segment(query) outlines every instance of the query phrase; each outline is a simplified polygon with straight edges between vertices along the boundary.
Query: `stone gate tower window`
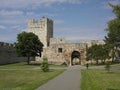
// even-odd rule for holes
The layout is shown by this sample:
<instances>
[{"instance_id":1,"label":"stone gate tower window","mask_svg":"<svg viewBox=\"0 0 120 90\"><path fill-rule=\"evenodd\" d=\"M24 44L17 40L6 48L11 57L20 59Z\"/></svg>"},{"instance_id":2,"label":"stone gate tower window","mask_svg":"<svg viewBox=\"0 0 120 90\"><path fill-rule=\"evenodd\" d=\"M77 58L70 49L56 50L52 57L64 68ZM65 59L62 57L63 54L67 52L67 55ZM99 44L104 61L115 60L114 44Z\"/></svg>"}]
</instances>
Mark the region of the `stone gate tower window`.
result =
<instances>
[{"instance_id":1,"label":"stone gate tower window","mask_svg":"<svg viewBox=\"0 0 120 90\"><path fill-rule=\"evenodd\" d=\"M58 48L58 52L61 53L62 53L62 48Z\"/></svg>"}]
</instances>

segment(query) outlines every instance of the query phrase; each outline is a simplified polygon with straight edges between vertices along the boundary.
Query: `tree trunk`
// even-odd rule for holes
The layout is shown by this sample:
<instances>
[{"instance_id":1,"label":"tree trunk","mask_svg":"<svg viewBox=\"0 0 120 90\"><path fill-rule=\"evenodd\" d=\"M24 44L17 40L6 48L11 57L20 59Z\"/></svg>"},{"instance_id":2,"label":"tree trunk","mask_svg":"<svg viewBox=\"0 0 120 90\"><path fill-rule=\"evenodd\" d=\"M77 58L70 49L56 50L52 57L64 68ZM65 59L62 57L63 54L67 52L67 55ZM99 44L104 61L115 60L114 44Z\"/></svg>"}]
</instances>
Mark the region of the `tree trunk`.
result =
<instances>
[{"instance_id":1,"label":"tree trunk","mask_svg":"<svg viewBox=\"0 0 120 90\"><path fill-rule=\"evenodd\" d=\"M92 60L90 60L91 62L91 66L92 64Z\"/></svg>"},{"instance_id":2,"label":"tree trunk","mask_svg":"<svg viewBox=\"0 0 120 90\"><path fill-rule=\"evenodd\" d=\"M113 47L112 54L112 64L114 61L115 55L115 51Z\"/></svg>"},{"instance_id":3,"label":"tree trunk","mask_svg":"<svg viewBox=\"0 0 120 90\"><path fill-rule=\"evenodd\" d=\"M98 65L98 60L96 60L96 64Z\"/></svg>"}]
</instances>

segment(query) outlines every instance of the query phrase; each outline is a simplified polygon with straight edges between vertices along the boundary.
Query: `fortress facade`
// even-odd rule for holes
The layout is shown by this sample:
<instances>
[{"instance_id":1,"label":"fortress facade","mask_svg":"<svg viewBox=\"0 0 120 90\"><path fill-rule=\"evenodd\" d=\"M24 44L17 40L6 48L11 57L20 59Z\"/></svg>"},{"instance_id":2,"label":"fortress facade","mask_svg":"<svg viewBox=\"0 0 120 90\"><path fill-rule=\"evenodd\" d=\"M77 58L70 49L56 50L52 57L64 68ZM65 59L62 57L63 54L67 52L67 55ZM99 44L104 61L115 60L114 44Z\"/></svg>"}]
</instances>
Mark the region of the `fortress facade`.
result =
<instances>
[{"instance_id":1,"label":"fortress facade","mask_svg":"<svg viewBox=\"0 0 120 90\"><path fill-rule=\"evenodd\" d=\"M104 44L104 42L103 41L93 40L89 42L77 43L72 43L68 42L63 38L57 39L53 37L53 20L43 17L40 21L35 21L34 19L30 19L28 22L28 32L32 32L38 36L40 40L44 45L43 51L42 53L42 57L47 57L49 62L50 63L54 63L59 64L66 63L68 65L80 64L82 65L86 63L86 48L89 47L94 44ZM39 57L36 57L35 60L40 62L43 60Z\"/></svg>"}]
</instances>

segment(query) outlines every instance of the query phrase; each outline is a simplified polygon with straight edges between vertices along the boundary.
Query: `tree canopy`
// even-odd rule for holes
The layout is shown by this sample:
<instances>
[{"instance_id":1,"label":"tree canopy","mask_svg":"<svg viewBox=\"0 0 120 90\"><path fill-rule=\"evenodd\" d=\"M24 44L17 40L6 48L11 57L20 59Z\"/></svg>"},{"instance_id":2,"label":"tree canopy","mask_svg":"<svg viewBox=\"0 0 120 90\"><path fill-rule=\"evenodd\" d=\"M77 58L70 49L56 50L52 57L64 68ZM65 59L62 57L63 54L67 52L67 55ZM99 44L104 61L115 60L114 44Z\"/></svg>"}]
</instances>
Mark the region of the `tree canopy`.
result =
<instances>
[{"instance_id":1,"label":"tree canopy","mask_svg":"<svg viewBox=\"0 0 120 90\"><path fill-rule=\"evenodd\" d=\"M18 34L17 38L17 42L15 44L16 51L18 56L28 57L28 65L29 63L29 59L30 57L41 56L41 52L42 52L43 45L38 38L39 37L34 34L30 32L31 33L23 32L19 34Z\"/></svg>"},{"instance_id":2,"label":"tree canopy","mask_svg":"<svg viewBox=\"0 0 120 90\"><path fill-rule=\"evenodd\" d=\"M116 5L111 5L113 4L109 3L109 7L110 5L113 9L113 13L115 13L116 17L119 18L120 18L120 4Z\"/></svg>"},{"instance_id":3,"label":"tree canopy","mask_svg":"<svg viewBox=\"0 0 120 90\"><path fill-rule=\"evenodd\" d=\"M109 49L107 49L105 45L99 45L95 44L95 45L90 46L92 47L87 48L87 52L86 57L87 55L87 60L95 60L96 62L96 64L98 64L98 60L104 60L105 61L108 57L109 59Z\"/></svg>"},{"instance_id":4,"label":"tree canopy","mask_svg":"<svg viewBox=\"0 0 120 90\"><path fill-rule=\"evenodd\" d=\"M111 54L112 60L113 62L115 58L116 60L117 55L116 57L116 54L118 50L119 47L120 49L120 5L115 5L109 4L113 9L113 13L114 13L116 17L108 22L108 26L106 30L107 32L107 36L105 36L105 41L104 39L105 43L106 41L107 47L108 45L111 50Z\"/></svg>"}]
</instances>

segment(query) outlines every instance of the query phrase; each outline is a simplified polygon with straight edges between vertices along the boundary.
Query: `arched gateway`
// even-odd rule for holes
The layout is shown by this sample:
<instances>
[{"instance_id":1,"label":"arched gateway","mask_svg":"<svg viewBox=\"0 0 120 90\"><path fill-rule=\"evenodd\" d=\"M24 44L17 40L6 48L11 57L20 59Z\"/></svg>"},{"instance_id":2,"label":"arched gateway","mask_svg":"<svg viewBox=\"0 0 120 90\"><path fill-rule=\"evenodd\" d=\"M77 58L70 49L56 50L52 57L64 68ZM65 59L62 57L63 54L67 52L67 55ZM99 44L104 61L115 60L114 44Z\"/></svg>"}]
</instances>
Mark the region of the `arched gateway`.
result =
<instances>
[{"instance_id":1,"label":"arched gateway","mask_svg":"<svg viewBox=\"0 0 120 90\"><path fill-rule=\"evenodd\" d=\"M80 57L80 52L76 51L73 51L71 55L71 65L80 65L81 64Z\"/></svg>"},{"instance_id":2,"label":"arched gateway","mask_svg":"<svg viewBox=\"0 0 120 90\"><path fill-rule=\"evenodd\" d=\"M86 62L86 56L85 58L86 52L86 44L84 43L74 43L76 44L72 43L54 43L56 44L52 44L48 47L43 50L43 55L47 57L49 61L49 62L54 64L55 63L60 64L65 63L69 66L76 65L84 65Z\"/></svg>"}]
</instances>

